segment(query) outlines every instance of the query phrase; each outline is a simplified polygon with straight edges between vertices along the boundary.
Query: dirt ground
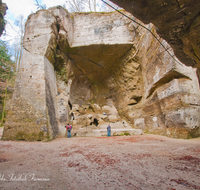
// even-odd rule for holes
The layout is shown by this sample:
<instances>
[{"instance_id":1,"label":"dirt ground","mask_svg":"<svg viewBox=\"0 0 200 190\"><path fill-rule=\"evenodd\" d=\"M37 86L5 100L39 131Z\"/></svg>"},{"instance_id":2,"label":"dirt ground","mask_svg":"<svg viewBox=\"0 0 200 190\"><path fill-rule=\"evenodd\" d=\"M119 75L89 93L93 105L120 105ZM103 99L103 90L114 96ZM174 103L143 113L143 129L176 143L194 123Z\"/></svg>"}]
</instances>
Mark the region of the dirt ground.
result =
<instances>
[{"instance_id":1,"label":"dirt ground","mask_svg":"<svg viewBox=\"0 0 200 190\"><path fill-rule=\"evenodd\" d=\"M188 140L174 139L161 136L149 135L145 135L138 136L104 137L58 138L49 142L24 142L0 141L0 190L44 190L48 189L57 190L64 190L68 189L75 190L124 190L128 189L135 190L175 190L200 189L200 138Z\"/></svg>"}]
</instances>

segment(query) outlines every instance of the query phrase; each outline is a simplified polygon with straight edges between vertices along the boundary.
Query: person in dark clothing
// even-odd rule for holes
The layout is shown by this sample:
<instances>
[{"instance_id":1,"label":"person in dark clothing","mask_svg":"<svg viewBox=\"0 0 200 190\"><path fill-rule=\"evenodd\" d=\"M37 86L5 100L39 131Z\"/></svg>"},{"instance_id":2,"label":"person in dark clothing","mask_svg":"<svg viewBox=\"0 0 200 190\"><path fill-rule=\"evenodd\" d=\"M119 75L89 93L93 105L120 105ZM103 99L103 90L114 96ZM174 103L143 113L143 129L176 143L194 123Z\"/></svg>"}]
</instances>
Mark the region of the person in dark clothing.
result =
<instances>
[{"instance_id":1,"label":"person in dark clothing","mask_svg":"<svg viewBox=\"0 0 200 190\"><path fill-rule=\"evenodd\" d=\"M107 130L107 136L110 137L111 135L111 127L112 126L108 125Z\"/></svg>"}]
</instances>

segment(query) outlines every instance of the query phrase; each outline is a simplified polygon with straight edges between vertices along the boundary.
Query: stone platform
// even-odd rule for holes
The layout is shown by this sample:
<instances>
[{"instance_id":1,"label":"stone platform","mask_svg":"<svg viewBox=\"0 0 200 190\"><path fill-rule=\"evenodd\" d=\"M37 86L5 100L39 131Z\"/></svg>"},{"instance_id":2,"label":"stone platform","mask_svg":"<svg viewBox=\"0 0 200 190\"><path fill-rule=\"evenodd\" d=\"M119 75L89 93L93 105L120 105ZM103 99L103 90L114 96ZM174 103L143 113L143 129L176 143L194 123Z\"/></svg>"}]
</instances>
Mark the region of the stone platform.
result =
<instances>
[{"instance_id":1,"label":"stone platform","mask_svg":"<svg viewBox=\"0 0 200 190\"><path fill-rule=\"evenodd\" d=\"M81 137L96 137L107 136L107 129L104 128L100 129L83 129L85 128L77 130L72 130L72 136ZM111 129L111 136L115 136L132 135L130 136L135 135L142 135L143 133L141 129L134 129L118 128L114 128L116 129Z\"/></svg>"}]
</instances>

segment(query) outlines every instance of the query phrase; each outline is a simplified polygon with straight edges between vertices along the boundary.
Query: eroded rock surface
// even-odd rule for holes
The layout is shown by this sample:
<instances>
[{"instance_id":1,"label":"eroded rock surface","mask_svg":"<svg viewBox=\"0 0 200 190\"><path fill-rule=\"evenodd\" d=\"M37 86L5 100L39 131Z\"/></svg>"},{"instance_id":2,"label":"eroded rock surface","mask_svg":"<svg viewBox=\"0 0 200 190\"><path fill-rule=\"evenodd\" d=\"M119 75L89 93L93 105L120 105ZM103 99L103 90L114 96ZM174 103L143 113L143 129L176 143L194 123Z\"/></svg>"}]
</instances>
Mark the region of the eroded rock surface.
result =
<instances>
[{"instance_id":1,"label":"eroded rock surface","mask_svg":"<svg viewBox=\"0 0 200 190\"><path fill-rule=\"evenodd\" d=\"M200 68L200 50L199 52L200 44L200 38L199 34L200 30L200 1L198 0L150 0L152 1L144 0L111 0L115 3L122 7L129 12L146 24L152 23L156 26L156 30L160 37L166 40L170 44L179 60L188 66L191 66Z\"/></svg>"},{"instance_id":2,"label":"eroded rock surface","mask_svg":"<svg viewBox=\"0 0 200 190\"><path fill-rule=\"evenodd\" d=\"M199 84L195 69L184 65L168 54L149 32L116 12L110 13L77 13L71 14L61 7L54 7L47 10L41 10L34 14L30 15L27 21L24 39L24 54L12 101L12 105L8 111L7 119L3 139L38 140L54 139L59 135L65 136L65 126L68 122L73 125L73 135L80 136L99 136L106 135L106 126L111 123L113 135L139 134L146 132L164 135L179 138L185 138L196 137L200 135L200 119L199 114L200 97ZM173 51L165 40L160 39L170 52L173 56ZM156 35L156 30L153 24L145 25Z\"/></svg>"}]
</instances>

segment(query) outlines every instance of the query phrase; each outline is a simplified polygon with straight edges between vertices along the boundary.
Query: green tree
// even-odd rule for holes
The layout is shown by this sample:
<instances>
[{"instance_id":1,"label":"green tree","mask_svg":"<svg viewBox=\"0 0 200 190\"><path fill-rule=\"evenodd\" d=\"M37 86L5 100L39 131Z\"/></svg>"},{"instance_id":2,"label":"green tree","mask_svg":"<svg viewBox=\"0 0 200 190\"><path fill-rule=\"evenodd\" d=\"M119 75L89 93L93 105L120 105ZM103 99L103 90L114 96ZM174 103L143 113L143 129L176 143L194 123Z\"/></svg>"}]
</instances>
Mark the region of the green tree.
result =
<instances>
[{"instance_id":1,"label":"green tree","mask_svg":"<svg viewBox=\"0 0 200 190\"><path fill-rule=\"evenodd\" d=\"M5 114L5 106L7 95L7 90L8 86L12 81L14 85L14 83L13 81L15 77L16 66L14 62L11 60L11 56L8 49L8 45L4 42L1 39L0 42L0 97L1 103L0 101L1 109L0 108L1 116L1 125L2 125L4 120Z\"/></svg>"},{"instance_id":2,"label":"green tree","mask_svg":"<svg viewBox=\"0 0 200 190\"><path fill-rule=\"evenodd\" d=\"M10 79L15 73L15 63L11 60L11 56L8 49L7 44L1 40L0 41L0 79L1 81L5 81L7 79L11 80Z\"/></svg>"},{"instance_id":3,"label":"green tree","mask_svg":"<svg viewBox=\"0 0 200 190\"><path fill-rule=\"evenodd\" d=\"M4 17L6 13L6 11L8 8L6 4L1 2L3 1L1 0L0 1L0 36L1 36L5 28L5 24L6 22Z\"/></svg>"}]
</instances>

